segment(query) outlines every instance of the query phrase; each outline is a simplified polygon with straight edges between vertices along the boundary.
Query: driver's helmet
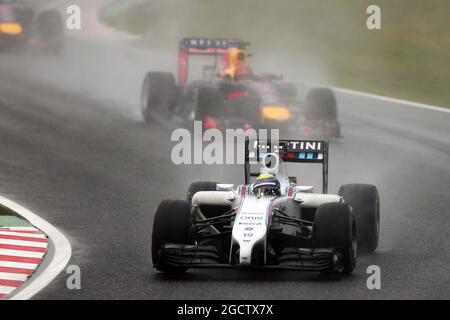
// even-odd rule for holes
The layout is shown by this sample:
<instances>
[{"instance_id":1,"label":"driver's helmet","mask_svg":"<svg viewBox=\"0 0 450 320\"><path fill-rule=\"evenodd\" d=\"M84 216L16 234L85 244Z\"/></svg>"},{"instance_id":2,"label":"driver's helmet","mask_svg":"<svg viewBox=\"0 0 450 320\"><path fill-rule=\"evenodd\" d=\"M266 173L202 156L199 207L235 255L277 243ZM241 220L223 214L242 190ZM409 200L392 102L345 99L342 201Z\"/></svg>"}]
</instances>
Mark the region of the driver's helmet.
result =
<instances>
[{"instance_id":1,"label":"driver's helmet","mask_svg":"<svg viewBox=\"0 0 450 320\"><path fill-rule=\"evenodd\" d=\"M272 174L261 174L252 185L252 189L254 194L258 196L280 196L281 194L281 188L279 180Z\"/></svg>"}]
</instances>

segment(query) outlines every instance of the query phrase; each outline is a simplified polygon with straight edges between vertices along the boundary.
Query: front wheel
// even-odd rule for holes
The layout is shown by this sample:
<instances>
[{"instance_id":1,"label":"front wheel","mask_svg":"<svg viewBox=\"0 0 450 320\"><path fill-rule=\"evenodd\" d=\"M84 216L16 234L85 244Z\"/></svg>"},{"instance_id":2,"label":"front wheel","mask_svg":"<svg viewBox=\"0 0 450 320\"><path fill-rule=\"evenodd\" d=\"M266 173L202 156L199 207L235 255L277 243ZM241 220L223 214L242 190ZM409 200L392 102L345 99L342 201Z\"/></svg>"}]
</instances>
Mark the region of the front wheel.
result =
<instances>
[{"instance_id":1,"label":"front wheel","mask_svg":"<svg viewBox=\"0 0 450 320\"><path fill-rule=\"evenodd\" d=\"M355 213L358 231L358 242L362 250L366 252L372 252L376 250L379 241L380 225L380 207L379 194L377 189L374 185L360 184L349 184L341 186L339 190L338 194L345 199L343 200L354 209Z\"/></svg>"},{"instance_id":2,"label":"front wheel","mask_svg":"<svg viewBox=\"0 0 450 320\"><path fill-rule=\"evenodd\" d=\"M161 119L165 121L169 120L173 115L174 110L176 109L177 97L177 89L175 79L172 74L164 72L150 72L145 75L141 92L141 109L144 120L148 123L156 119Z\"/></svg>"},{"instance_id":3,"label":"front wheel","mask_svg":"<svg viewBox=\"0 0 450 320\"><path fill-rule=\"evenodd\" d=\"M334 93L331 89L327 88L313 88L307 94L305 103L304 114L306 120L311 121L337 121L337 103L336 98Z\"/></svg>"},{"instance_id":4,"label":"front wheel","mask_svg":"<svg viewBox=\"0 0 450 320\"><path fill-rule=\"evenodd\" d=\"M175 267L168 265L162 260L160 258L160 251L162 246L166 244L194 244L189 231L189 225L190 205L187 201L171 200L164 200L159 206L156 212L154 219L152 238L152 258L154 266L158 271L168 273L177 274L186 272L189 269L185 267Z\"/></svg>"},{"instance_id":5,"label":"front wheel","mask_svg":"<svg viewBox=\"0 0 450 320\"><path fill-rule=\"evenodd\" d=\"M357 256L357 228L354 214L352 208L346 204L342 203L327 203L319 206L316 213L314 229L314 247L319 248L334 248L335 252L339 254L339 259L338 264L333 268L329 270L325 270L328 274L330 271L344 275L351 274L356 264Z\"/></svg>"}]
</instances>

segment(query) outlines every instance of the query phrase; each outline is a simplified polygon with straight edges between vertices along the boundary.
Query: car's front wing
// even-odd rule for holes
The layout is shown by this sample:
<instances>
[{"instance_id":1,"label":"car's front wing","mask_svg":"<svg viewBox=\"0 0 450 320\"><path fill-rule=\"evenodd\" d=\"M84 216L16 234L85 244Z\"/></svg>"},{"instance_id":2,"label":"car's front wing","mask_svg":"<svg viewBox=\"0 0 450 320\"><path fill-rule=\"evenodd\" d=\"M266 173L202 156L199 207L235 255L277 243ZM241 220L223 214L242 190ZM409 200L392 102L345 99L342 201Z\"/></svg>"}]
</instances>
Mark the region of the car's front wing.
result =
<instances>
[{"instance_id":1,"label":"car's front wing","mask_svg":"<svg viewBox=\"0 0 450 320\"><path fill-rule=\"evenodd\" d=\"M161 247L159 260L161 265L173 267L200 268L239 268L242 266L235 264L223 263L219 253L214 246L185 245L177 244L167 244ZM257 265L249 266L253 268L268 268L285 269L305 271L324 271L336 269L341 260L334 249L330 248L302 249L304 248L287 248L282 251L275 264Z\"/></svg>"}]
</instances>

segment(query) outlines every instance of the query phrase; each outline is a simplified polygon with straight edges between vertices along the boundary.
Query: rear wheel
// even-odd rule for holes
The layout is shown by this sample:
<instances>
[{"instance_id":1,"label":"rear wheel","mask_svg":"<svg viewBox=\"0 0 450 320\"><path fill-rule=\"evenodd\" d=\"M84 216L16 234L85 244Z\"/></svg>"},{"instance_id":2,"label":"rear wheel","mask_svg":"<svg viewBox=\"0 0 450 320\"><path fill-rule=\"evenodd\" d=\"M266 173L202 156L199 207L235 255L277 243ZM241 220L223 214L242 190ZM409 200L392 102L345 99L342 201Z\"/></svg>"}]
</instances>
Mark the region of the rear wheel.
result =
<instances>
[{"instance_id":1,"label":"rear wheel","mask_svg":"<svg viewBox=\"0 0 450 320\"><path fill-rule=\"evenodd\" d=\"M308 93L306 97L305 110L304 109L306 121L307 120L317 121L322 120L333 121L337 121L337 104L336 99L334 93L331 89L327 88L312 88Z\"/></svg>"},{"instance_id":2,"label":"rear wheel","mask_svg":"<svg viewBox=\"0 0 450 320\"><path fill-rule=\"evenodd\" d=\"M354 209L355 213L358 231L358 243L363 251L367 252L371 252L375 251L378 245L380 228L380 209L379 194L377 189L374 185L360 184L349 184L341 186L338 194L344 198L344 201Z\"/></svg>"},{"instance_id":3,"label":"rear wheel","mask_svg":"<svg viewBox=\"0 0 450 320\"><path fill-rule=\"evenodd\" d=\"M143 117L146 122L151 122L156 119L161 119L165 121L171 119L177 103L177 89L175 79L172 74L163 72L150 72L145 75L141 93L141 109Z\"/></svg>"},{"instance_id":4,"label":"rear wheel","mask_svg":"<svg viewBox=\"0 0 450 320\"><path fill-rule=\"evenodd\" d=\"M152 258L155 268L160 271L168 273L182 273L186 272L188 268L184 267L175 267L167 265L162 261L160 259L160 250L163 245L171 243L174 244L194 244L189 231L189 226L190 204L185 201L173 200L164 200L159 206L156 212L154 219L152 238Z\"/></svg>"},{"instance_id":5,"label":"rear wheel","mask_svg":"<svg viewBox=\"0 0 450 320\"><path fill-rule=\"evenodd\" d=\"M325 270L328 273L333 272L343 274L350 274L353 270L355 266L357 258L357 243L356 232L357 230L355 218L351 207L343 203L328 203L320 205L316 213L314 229L314 239L316 248L335 248L335 252L339 254L337 258L341 260L337 263L338 269Z\"/></svg>"}]
</instances>

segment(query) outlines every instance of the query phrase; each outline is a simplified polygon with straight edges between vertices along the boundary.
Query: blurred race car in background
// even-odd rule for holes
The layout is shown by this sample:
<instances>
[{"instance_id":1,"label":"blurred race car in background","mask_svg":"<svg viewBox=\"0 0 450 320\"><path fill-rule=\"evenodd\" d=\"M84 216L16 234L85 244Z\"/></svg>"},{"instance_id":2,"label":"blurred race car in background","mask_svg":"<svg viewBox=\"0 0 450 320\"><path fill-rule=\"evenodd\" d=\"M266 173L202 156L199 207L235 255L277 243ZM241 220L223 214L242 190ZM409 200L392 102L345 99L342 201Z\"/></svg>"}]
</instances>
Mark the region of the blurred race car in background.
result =
<instances>
[{"instance_id":1,"label":"blurred race car in background","mask_svg":"<svg viewBox=\"0 0 450 320\"><path fill-rule=\"evenodd\" d=\"M328 194L328 141L280 140L277 146L258 140L246 141L245 184L237 186L212 182L193 182L187 191L187 200L165 200L159 205L154 218L152 238L152 252L153 264L157 270L168 273L181 273L190 268L275 268L343 274L350 274L354 269L359 251L373 252L377 248L380 229L380 204L378 191L375 186L366 184L347 184L340 187L338 194ZM288 175L286 163L299 163L322 164L323 193L314 193L313 186L302 186L297 183L297 178ZM259 166L259 170L254 170L254 165Z\"/></svg>"},{"instance_id":2,"label":"blurred race car in background","mask_svg":"<svg viewBox=\"0 0 450 320\"><path fill-rule=\"evenodd\" d=\"M215 128L221 129L232 128L279 129L306 138L316 137L327 138L340 137L340 125L337 119L337 106L333 90L326 88L313 88L303 97L305 86L300 83L286 83L281 75L269 74L256 75L246 62L251 55L246 50L250 43L240 40L222 39L185 38L179 42L178 79L172 74L167 72L148 72L144 79L141 97L141 109L145 121L162 121L177 122L181 125L190 125L194 120L203 122L204 129ZM189 68L191 56L209 56L214 58L213 64L203 66L203 78L198 80L189 80Z\"/></svg>"},{"instance_id":3,"label":"blurred race car in background","mask_svg":"<svg viewBox=\"0 0 450 320\"><path fill-rule=\"evenodd\" d=\"M29 4L23 1L17 0L0 0L0 50L6 50L14 48L32 47L47 53L59 53L63 46L64 30L63 18L59 12L55 10L46 10L38 12Z\"/></svg>"}]
</instances>

